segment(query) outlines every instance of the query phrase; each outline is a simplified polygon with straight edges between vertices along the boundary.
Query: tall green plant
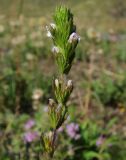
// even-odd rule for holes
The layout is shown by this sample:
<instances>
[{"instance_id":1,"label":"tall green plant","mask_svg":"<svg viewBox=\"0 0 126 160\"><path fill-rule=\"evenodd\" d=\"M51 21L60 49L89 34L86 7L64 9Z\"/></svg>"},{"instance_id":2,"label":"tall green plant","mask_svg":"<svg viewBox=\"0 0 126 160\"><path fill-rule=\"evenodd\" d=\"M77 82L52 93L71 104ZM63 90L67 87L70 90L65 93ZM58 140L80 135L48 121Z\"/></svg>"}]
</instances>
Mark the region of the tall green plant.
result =
<instances>
[{"instance_id":1,"label":"tall green plant","mask_svg":"<svg viewBox=\"0 0 126 160\"><path fill-rule=\"evenodd\" d=\"M73 89L73 84L72 80L67 80L67 76L71 68L75 55L75 50L80 39L80 38L76 32L76 27L73 22L73 16L69 9L65 8L67 7L59 6L61 7L57 7L54 16L54 23L52 23L48 26L46 27L47 29L47 36L51 38L53 42L54 47L53 45L52 51L54 55L57 66L58 72L58 77L54 80L53 91L54 89L55 100L51 99L49 99L49 103L48 112L50 120L51 130L49 133L46 133L42 135L42 144L45 152L52 158L56 149L56 141L57 131L62 125L66 119L68 115L68 109L67 102L70 96Z\"/></svg>"}]
</instances>

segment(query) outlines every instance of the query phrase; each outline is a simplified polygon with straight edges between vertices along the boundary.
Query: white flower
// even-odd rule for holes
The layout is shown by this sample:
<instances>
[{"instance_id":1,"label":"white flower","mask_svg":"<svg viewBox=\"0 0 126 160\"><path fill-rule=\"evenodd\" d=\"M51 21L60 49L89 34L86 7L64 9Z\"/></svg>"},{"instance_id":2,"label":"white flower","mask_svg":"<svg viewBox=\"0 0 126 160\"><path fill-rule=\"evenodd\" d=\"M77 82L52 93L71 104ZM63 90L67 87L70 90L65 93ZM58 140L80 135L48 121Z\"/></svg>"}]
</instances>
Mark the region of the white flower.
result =
<instances>
[{"instance_id":1,"label":"white flower","mask_svg":"<svg viewBox=\"0 0 126 160\"><path fill-rule=\"evenodd\" d=\"M68 80L67 85L67 87L72 87L73 85L72 80Z\"/></svg>"},{"instance_id":2,"label":"white flower","mask_svg":"<svg viewBox=\"0 0 126 160\"><path fill-rule=\"evenodd\" d=\"M52 51L54 53L59 53L59 48L55 46L53 46Z\"/></svg>"},{"instance_id":3,"label":"white flower","mask_svg":"<svg viewBox=\"0 0 126 160\"><path fill-rule=\"evenodd\" d=\"M52 38L52 35L50 31L47 31L47 37Z\"/></svg>"},{"instance_id":4,"label":"white flower","mask_svg":"<svg viewBox=\"0 0 126 160\"><path fill-rule=\"evenodd\" d=\"M75 41L80 41L80 38L77 33L73 32L70 36L68 41L70 42L68 43L71 43Z\"/></svg>"},{"instance_id":5,"label":"white flower","mask_svg":"<svg viewBox=\"0 0 126 160\"><path fill-rule=\"evenodd\" d=\"M54 29L56 29L56 24L52 23L49 25Z\"/></svg>"},{"instance_id":6,"label":"white flower","mask_svg":"<svg viewBox=\"0 0 126 160\"><path fill-rule=\"evenodd\" d=\"M58 89L59 86L59 82L58 79L55 79L55 85Z\"/></svg>"},{"instance_id":7,"label":"white flower","mask_svg":"<svg viewBox=\"0 0 126 160\"><path fill-rule=\"evenodd\" d=\"M47 37L48 37L52 38L52 35L50 31L48 26L46 26L47 33Z\"/></svg>"}]
</instances>

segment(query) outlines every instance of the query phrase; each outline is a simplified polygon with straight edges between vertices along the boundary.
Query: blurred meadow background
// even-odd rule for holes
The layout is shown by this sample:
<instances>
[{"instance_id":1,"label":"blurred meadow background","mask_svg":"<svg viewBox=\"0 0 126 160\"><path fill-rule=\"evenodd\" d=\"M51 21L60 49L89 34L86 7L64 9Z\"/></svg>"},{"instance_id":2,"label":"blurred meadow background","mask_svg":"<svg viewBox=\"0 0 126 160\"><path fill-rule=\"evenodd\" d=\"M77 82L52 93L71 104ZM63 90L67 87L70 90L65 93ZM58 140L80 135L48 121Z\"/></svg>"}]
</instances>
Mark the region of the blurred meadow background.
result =
<instances>
[{"instance_id":1,"label":"blurred meadow background","mask_svg":"<svg viewBox=\"0 0 126 160\"><path fill-rule=\"evenodd\" d=\"M52 17L54 13L55 7L62 4L69 7L74 15L74 21L77 27L77 32L80 36L81 40L76 50L76 56L70 73L69 78L73 80L75 86L69 101L69 116L64 125L59 131L57 150L55 154L55 160L126 160L126 1L122 0L66 0L62 1L58 0L0 0L0 160L39 160L41 152L40 138L41 132L46 131L49 125L47 111L48 99L54 95L52 89L52 81L57 73L54 58L51 52L52 42L46 37L46 26L52 21Z\"/></svg>"}]
</instances>

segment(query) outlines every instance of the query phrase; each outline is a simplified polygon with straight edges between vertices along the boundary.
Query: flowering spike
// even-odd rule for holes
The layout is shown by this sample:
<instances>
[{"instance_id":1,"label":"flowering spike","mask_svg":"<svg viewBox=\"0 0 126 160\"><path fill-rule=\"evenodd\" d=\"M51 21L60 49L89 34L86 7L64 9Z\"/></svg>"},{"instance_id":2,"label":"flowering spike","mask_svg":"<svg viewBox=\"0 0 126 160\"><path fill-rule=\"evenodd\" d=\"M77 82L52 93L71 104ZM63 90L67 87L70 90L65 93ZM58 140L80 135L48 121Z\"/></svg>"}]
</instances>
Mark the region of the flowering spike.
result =
<instances>
[{"instance_id":1,"label":"flowering spike","mask_svg":"<svg viewBox=\"0 0 126 160\"><path fill-rule=\"evenodd\" d=\"M57 55L55 58L56 62L58 66L58 68L61 74L63 73L67 75L71 67L73 59L74 59L75 53L75 49L80 39L76 32L76 27L73 22L73 16L70 11L70 10L62 6L57 8L55 13L54 16L54 23L51 23L49 27L47 27L47 36L52 38L53 40L54 46L52 50L53 53L58 53L60 53L55 55ZM59 52L59 48L60 48L60 52Z\"/></svg>"},{"instance_id":2,"label":"flowering spike","mask_svg":"<svg viewBox=\"0 0 126 160\"><path fill-rule=\"evenodd\" d=\"M51 134L45 135L42 136L42 143L45 149L45 150L50 156L52 159L55 150L55 146L56 134L58 130L62 125L64 123L68 116L68 111L67 102L73 89L73 85L72 80L68 80L67 84L66 81L66 76L69 72L71 68L75 55L75 49L80 39L80 38L76 32L76 27L73 22L73 16L70 11L70 10L66 8L61 6L56 9L54 16L54 23L52 23L48 26L46 27L47 31L47 36L51 38L53 41L53 45L52 52L54 53L56 62L57 64L60 75L59 78L55 79L54 82L54 94L56 99L56 103L53 99L49 99L49 104L48 113L50 120L50 128L52 128L52 130ZM80 135L76 134L76 139L78 139ZM78 130L77 128L75 131Z\"/></svg>"}]
</instances>

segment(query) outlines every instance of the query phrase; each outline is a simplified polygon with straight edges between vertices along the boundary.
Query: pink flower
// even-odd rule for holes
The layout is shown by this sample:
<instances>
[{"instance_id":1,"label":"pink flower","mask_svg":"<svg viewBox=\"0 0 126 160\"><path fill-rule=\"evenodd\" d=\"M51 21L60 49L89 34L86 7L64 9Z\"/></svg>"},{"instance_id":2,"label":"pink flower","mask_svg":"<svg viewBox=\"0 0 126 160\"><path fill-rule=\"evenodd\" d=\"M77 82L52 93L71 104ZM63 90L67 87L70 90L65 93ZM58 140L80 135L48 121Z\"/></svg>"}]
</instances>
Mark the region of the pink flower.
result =
<instances>
[{"instance_id":1,"label":"pink flower","mask_svg":"<svg viewBox=\"0 0 126 160\"><path fill-rule=\"evenodd\" d=\"M105 141L105 137L102 135L97 139L96 144L97 147L101 146L104 142Z\"/></svg>"},{"instance_id":2,"label":"pink flower","mask_svg":"<svg viewBox=\"0 0 126 160\"><path fill-rule=\"evenodd\" d=\"M35 132L26 132L24 135L24 140L25 142L29 142L29 143L35 140L39 137L37 132L33 131Z\"/></svg>"},{"instance_id":3,"label":"pink flower","mask_svg":"<svg viewBox=\"0 0 126 160\"><path fill-rule=\"evenodd\" d=\"M69 137L76 140L80 138L80 134L78 134L79 130L79 125L75 123L71 123L66 126L66 131Z\"/></svg>"},{"instance_id":4,"label":"pink flower","mask_svg":"<svg viewBox=\"0 0 126 160\"><path fill-rule=\"evenodd\" d=\"M26 130L27 130L31 128L35 125L35 121L32 119L31 119L27 121L24 127Z\"/></svg>"}]
</instances>

